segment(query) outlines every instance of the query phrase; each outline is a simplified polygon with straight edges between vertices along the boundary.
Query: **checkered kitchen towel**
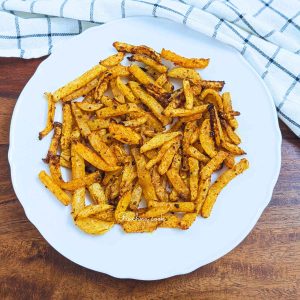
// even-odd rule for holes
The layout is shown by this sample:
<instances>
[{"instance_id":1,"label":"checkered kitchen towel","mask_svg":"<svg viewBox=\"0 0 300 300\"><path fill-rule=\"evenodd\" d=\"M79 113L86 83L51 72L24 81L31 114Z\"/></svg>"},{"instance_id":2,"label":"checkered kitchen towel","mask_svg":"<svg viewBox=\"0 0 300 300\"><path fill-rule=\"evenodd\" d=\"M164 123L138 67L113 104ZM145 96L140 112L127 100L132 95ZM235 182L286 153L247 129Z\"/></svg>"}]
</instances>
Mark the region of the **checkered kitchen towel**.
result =
<instances>
[{"instance_id":1,"label":"checkered kitchen towel","mask_svg":"<svg viewBox=\"0 0 300 300\"><path fill-rule=\"evenodd\" d=\"M14 56L26 58L39 57L50 53L53 45L72 36L79 34L88 26L101 24L117 19L132 16L143 16L164 17L183 24L191 28L228 44L236 48L254 68L263 79L271 92L280 118L300 137L300 0L294 0L133 0L0 0L0 56Z\"/></svg>"}]
</instances>

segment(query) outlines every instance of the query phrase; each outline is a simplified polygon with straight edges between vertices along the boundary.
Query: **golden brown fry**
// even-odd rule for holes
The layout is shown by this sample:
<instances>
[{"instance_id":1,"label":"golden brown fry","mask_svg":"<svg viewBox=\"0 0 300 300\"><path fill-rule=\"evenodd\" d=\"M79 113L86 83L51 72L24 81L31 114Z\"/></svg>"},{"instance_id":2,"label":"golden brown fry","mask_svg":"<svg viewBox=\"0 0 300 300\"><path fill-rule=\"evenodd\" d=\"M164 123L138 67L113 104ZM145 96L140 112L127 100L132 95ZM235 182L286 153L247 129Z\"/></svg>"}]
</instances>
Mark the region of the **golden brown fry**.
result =
<instances>
[{"instance_id":1,"label":"golden brown fry","mask_svg":"<svg viewBox=\"0 0 300 300\"><path fill-rule=\"evenodd\" d=\"M126 233L134 233L151 232L157 229L158 225L159 225L159 221L154 221L151 219L147 220L141 220L127 221L122 224L123 228Z\"/></svg>"},{"instance_id":2,"label":"golden brown fry","mask_svg":"<svg viewBox=\"0 0 300 300\"><path fill-rule=\"evenodd\" d=\"M129 53L145 55L148 56L154 60L159 63L161 63L161 59L159 54L154 50L151 48L147 46L143 45L136 46L125 43L119 42L114 42L113 45L116 49L117 51Z\"/></svg>"},{"instance_id":3,"label":"golden brown fry","mask_svg":"<svg viewBox=\"0 0 300 300\"><path fill-rule=\"evenodd\" d=\"M126 126L127 127L137 127L142 125L146 123L148 119L147 120L147 116L144 116L142 117L130 120L124 121L123 120L122 125Z\"/></svg>"},{"instance_id":4,"label":"golden brown fry","mask_svg":"<svg viewBox=\"0 0 300 300\"><path fill-rule=\"evenodd\" d=\"M39 133L39 140L40 140L50 133L53 128L53 125L55 113L55 103L53 99L53 96L49 93L45 93L46 99L47 97L48 108L47 119L45 128L40 132Z\"/></svg>"},{"instance_id":5,"label":"golden brown fry","mask_svg":"<svg viewBox=\"0 0 300 300\"><path fill-rule=\"evenodd\" d=\"M116 208L115 213L115 218L118 223L120 223L124 221L124 216L123 214L127 209L130 203L131 199L131 190L129 191L127 191L120 199Z\"/></svg>"},{"instance_id":6,"label":"golden brown fry","mask_svg":"<svg viewBox=\"0 0 300 300\"><path fill-rule=\"evenodd\" d=\"M101 99L108 87L108 85L109 81L119 76L128 76L129 74L128 67L121 65L117 65L106 71L100 78L97 85L94 96L97 100L101 100Z\"/></svg>"},{"instance_id":7,"label":"golden brown fry","mask_svg":"<svg viewBox=\"0 0 300 300\"><path fill-rule=\"evenodd\" d=\"M100 62L101 65L106 67L108 68L116 66L121 63L124 58L125 54L126 53L121 52L117 52L119 53L112 55L101 61Z\"/></svg>"},{"instance_id":8,"label":"golden brown fry","mask_svg":"<svg viewBox=\"0 0 300 300\"><path fill-rule=\"evenodd\" d=\"M75 147L75 149L79 155L83 157L83 159L87 161L92 165L99 169L99 170L108 171L115 171L120 169L120 167L119 166L115 166L109 165L99 156L93 151L89 148L81 143L80 144L79 142L74 145Z\"/></svg>"},{"instance_id":9,"label":"golden brown fry","mask_svg":"<svg viewBox=\"0 0 300 300\"><path fill-rule=\"evenodd\" d=\"M61 146L62 152L70 149L71 137L73 121L72 117L71 106L68 104L64 104L63 107L63 120L62 127Z\"/></svg>"},{"instance_id":10,"label":"golden brown fry","mask_svg":"<svg viewBox=\"0 0 300 300\"><path fill-rule=\"evenodd\" d=\"M186 213L183 217L180 222L180 225L181 229L186 230L190 228L190 227L196 219L197 215L197 213Z\"/></svg>"},{"instance_id":11,"label":"golden brown fry","mask_svg":"<svg viewBox=\"0 0 300 300\"><path fill-rule=\"evenodd\" d=\"M231 169L233 168L235 164L235 160L234 155L230 154L229 154L224 161L224 162L227 167Z\"/></svg>"},{"instance_id":12,"label":"golden brown fry","mask_svg":"<svg viewBox=\"0 0 300 300\"><path fill-rule=\"evenodd\" d=\"M130 206L130 210L131 209L135 211L137 210L140 202L142 198L142 190L141 186L137 183L134 187L132 191Z\"/></svg>"},{"instance_id":13,"label":"golden brown fry","mask_svg":"<svg viewBox=\"0 0 300 300\"><path fill-rule=\"evenodd\" d=\"M205 80L201 80L200 82L198 81L194 83L199 86L203 89L212 89L217 91L221 91L223 89L225 82L223 81L217 81Z\"/></svg>"},{"instance_id":14,"label":"golden brown fry","mask_svg":"<svg viewBox=\"0 0 300 300\"><path fill-rule=\"evenodd\" d=\"M203 105L193 107L195 108L189 109L179 108L173 109L173 110L169 112L169 116L174 117L184 117L193 115L202 113L206 111L208 109L209 105L205 104ZM165 113L166 115L166 112Z\"/></svg>"},{"instance_id":15,"label":"golden brown fry","mask_svg":"<svg viewBox=\"0 0 300 300\"><path fill-rule=\"evenodd\" d=\"M144 91L140 86L138 83L131 81L130 80L129 85L132 91L136 98L137 98L150 109L153 113L163 125L167 125L168 124L170 120L165 116L162 113L164 109L163 108L156 100L156 99L151 96Z\"/></svg>"},{"instance_id":16,"label":"golden brown fry","mask_svg":"<svg viewBox=\"0 0 300 300\"><path fill-rule=\"evenodd\" d=\"M128 104L124 104L116 106L110 107L106 107L96 111L97 116L99 119L108 118L124 115L129 113L139 111L139 107L135 104L134 103L130 103Z\"/></svg>"},{"instance_id":17,"label":"golden brown fry","mask_svg":"<svg viewBox=\"0 0 300 300\"><path fill-rule=\"evenodd\" d=\"M223 142L222 145L223 148L227 150L231 153L237 155L241 155L246 154L246 152L238 146L234 144L227 142Z\"/></svg>"},{"instance_id":18,"label":"golden brown fry","mask_svg":"<svg viewBox=\"0 0 300 300\"><path fill-rule=\"evenodd\" d=\"M112 79L110 82L110 84L111 90L115 100L120 103L125 103L125 98L121 92L118 88L117 86L116 79ZM117 78L119 78L118 76Z\"/></svg>"},{"instance_id":19,"label":"golden brown fry","mask_svg":"<svg viewBox=\"0 0 300 300\"><path fill-rule=\"evenodd\" d=\"M217 91L212 89L204 89L200 97L202 101L203 100L213 104L221 111L223 111L223 102L221 97Z\"/></svg>"},{"instance_id":20,"label":"golden brown fry","mask_svg":"<svg viewBox=\"0 0 300 300\"><path fill-rule=\"evenodd\" d=\"M164 174L167 172L172 162L174 157L178 150L180 145L179 141L176 141L172 146L168 148L162 158L159 166L158 169L159 174L163 175Z\"/></svg>"},{"instance_id":21,"label":"golden brown fry","mask_svg":"<svg viewBox=\"0 0 300 300\"><path fill-rule=\"evenodd\" d=\"M115 223L114 210L112 209L108 209L110 210L103 211L98 213L94 215L93 214L93 218L108 222L111 222Z\"/></svg>"},{"instance_id":22,"label":"golden brown fry","mask_svg":"<svg viewBox=\"0 0 300 300\"><path fill-rule=\"evenodd\" d=\"M201 125L199 137L201 145L206 153L211 157L214 157L217 153L216 147L214 141L212 134L211 128L210 121L209 119L205 119Z\"/></svg>"},{"instance_id":23,"label":"golden brown fry","mask_svg":"<svg viewBox=\"0 0 300 300\"><path fill-rule=\"evenodd\" d=\"M159 224L159 227L164 228L179 228L180 222L179 218L176 215L172 214L166 214L162 216L163 220L163 222Z\"/></svg>"},{"instance_id":24,"label":"golden brown fry","mask_svg":"<svg viewBox=\"0 0 300 300\"><path fill-rule=\"evenodd\" d=\"M147 121L146 123L149 127L154 129L157 132L161 132L163 129L162 123L154 116L149 112L150 113L146 113L145 116L147 117Z\"/></svg>"},{"instance_id":25,"label":"golden brown fry","mask_svg":"<svg viewBox=\"0 0 300 300\"><path fill-rule=\"evenodd\" d=\"M89 234L99 235L105 233L113 227L114 223L115 222L108 222L98 219L95 217L89 217L85 218L80 218L76 219L75 224L83 231Z\"/></svg>"},{"instance_id":26,"label":"golden brown fry","mask_svg":"<svg viewBox=\"0 0 300 300\"><path fill-rule=\"evenodd\" d=\"M208 162L209 160L209 158L203 154L196 148L192 146L189 146L187 149L186 153L190 156L200 161L201 162Z\"/></svg>"},{"instance_id":27,"label":"golden brown fry","mask_svg":"<svg viewBox=\"0 0 300 300\"><path fill-rule=\"evenodd\" d=\"M142 84L146 85L151 83L154 84L155 84L155 81L149 76L137 65L131 65L129 68L129 72Z\"/></svg>"},{"instance_id":28,"label":"golden brown fry","mask_svg":"<svg viewBox=\"0 0 300 300\"><path fill-rule=\"evenodd\" d=\"M89 136L89 141L91 145L94 149L108 165L112 165L115 166L117 165L117 161L116 157L113 152L110 148L102 139L96 132L92 132Z\"/></svg>"},{"instance_id":29,"label":"golden brown fry","mask_svg":"<svg viewBox=\"0 0 300 300\"><path fill-rule=\"evenodd\" d=\"M69 94L61 99L64 102L68 102L78 98L84 96L88 94L96 88L98 84L98 78L96 78L89 82L85 85Z\"/></svg>"},{"instance_id":30,"label":"golden brown fry","mask_svg":"<svg viewBox=\"0 0 300 300\"><path fill-rule=\"evenodd\" d=\"M89 112L93 112L98 110L103 107L103 104L99 103L94 103L82 102L78 102L76 103L79 108L84 111Z\"/></svg>"},{"instance_id":31,"label":"golden brown fry","mask_svg":"<svg viewBox=\"0 0 300 300\"><path fill-rule=\"evenodd\" d=\"M198 215L201 210L202 206L206 198L209 188L211 182L211 178L210 177L205 180L200 179L199 184L198 193L195 205L195 210Z\"/></svg>"},{"instance_id":32,"label":"golden brown fry","mask_svg":"<svg viewBox=\"0 0 300 300\"><path fill-rule=\"evenodd\" d=\"M232 107L231 97L230 93L226 92L222 94L223 106L223 111L229 115L231 114L229 113L233 110ZM229 120L228 121L230 126L234 129L236 129L238 127L238 123L234 116L230 116Z\"/></svg>"},{"instance_id":33,"label":"golden brown fry","mask_svg":"<svg viewBox=\"0 0 300 300\"><path fill-rule=\"evenodd\" d=\"M160 75L155 81L155 83L159 86L164 87L164 85L168 82L168 78L166 73L164 73ZM170 90L168 90L166 91L170 92Z\"/></svg>"},{"instance_id":34,"label":"golden brown fry","mask_svg":"<svg viewBox=\"0 0 300 300\"><path fill-rule=\"evenodd\" d=\"M71 104L73 114L77 125L79 128L82 135L82 136L87 138L91 132L91 131L86 121L85 120L81 111L75 102Z\"/></svg>"},{"instance_id":35,"label":"golden brown fry","mask_svg":"<svg viewBox=\"0 0 300 300\"><path fill-rule=\"evenodd\" d=\"M110 124L110 120L108 119L93 119L88 121L88 125L91 131L94 131L102 129L108 128L109 124Z\"/></svg>"},{"instance_id":36,"label":"golden brown fry","mask_svg":"<svg viewBox=\"0 0 300 300\"><path fill-rule=\"evenodd\" d=\"M65 167L66 168L71 169L71 165L70 161L68 161L62 157L60 157L60 163L61 167Z\"/></svg>"},{"instance_id":37,"label":"golden brown fry","mask_svg":"<svg viewBox=\"0 0 300 300\"><path fill-rule=\"evenodd\" d=\"M189 179L190 185L191 201L195 202L197 197L198 191L199 171L199 165L198 160L195 159L191 157L189 159L188 157L188 162L190 170L190 177Z\"/></svg>"},{"instance_id":38,"label":"golden brown fry","mask_svg":"<svg viewBox=\"0 0 300 300\"><path fill-rule=\"evenodd\" d=\"M52 179L45 171L41 171L39 174L39 178L40 180L47 189L52 192L59 201L64 205L68 205L71 201L71 197L62 190Z\"/></svg>"},{"instance_id":39,"label":"golden brown fry","mask_svg":"<svg viewBox=\"0 0 300 300\"><path fill-rule=\"evenodd\" d=\"M88 186L88 190L92 199L95 204L105 204L107 203L107 199L105 195L104 190L100 183L93 183L92 185Z\"/></svg>"},{"instance_id":40,"label":"golden brown fry","mask_svg":"<svg viewBox=\"0 0 300 300\"><path fill-rule=\"evenodd\" d=\"M148 209L146 212L140 215L141 218L150 218L161 217L165 214L169 212L169 207L165 206L167 207L156 207Z\"/></svg>"},{"instance_id":41,"label":"golden brown fry","mask_svg":"<svg viewBox=\"0 0 300 300\"><path fill-rule=\"evenodd\" d=\"M178 65L187 68L200 68L202 69L207 67L209 63L209 59L199 58L187 58L179 55L169 50L167 50L163 48L161 52L161 57L172 62L176 65Z\"/></svg>"},{"instance_id":42,"label":"golden brown fry","mask_svg":"<svg viewBox=\"0 0 300 300\"><path fill-rule=\"evenodd\" d=\"M145 64L146 65L147 65L156 71L160 73L166 73L168 69L167 68L167 67L160 63L154 60L149 57L142 55L138 54L134 54L134 55L128 58L128 60L132 62L133 61L137 61Z\"/></svg>"},{"instance_id":43,"label":"golden brown fry","mask_svg":"<svg viewBox=\"0 0 300 300\"><path fill-rule=\"evenodd\" d=\"M132 145L139 144L141 140L141 136L136 132L132 129L119 124L111 123L110 122L109 128L108 128L110 133L113 138L123 143Z\"/></svg>"},{"instance_id":44,"label":"golden brown fry","mask_svg":"<svg viewBox=\"0 0 300 300\"><path fill-rule=\"evenodd\" d=\"M183 79L187 79L191 80L200 81L201 79L201 78L198 72L193 69L186 68L180 67L179 67L171 69L168 73L168 76L172 78Z\"/></svg>"},{"instance_id":45,"label":"golden brown fry","mask_svg":"<svg viewBox=\"0 0 300 300\"><path fill-rule=\"evenodd\" d=\"M157 200L157 196L154 187L152 183L151 178L150 172L146 169L146 161L144 157L139 151L137 148L132 148L131 151L134 157L136 164L137 168L138 180L139 184L142 188L144 197L147 202L153 200Z\"/></svg>"},{"instance_id":46,"label":"golden brown fry","mask_svg":"<svg viewBox=\"0 0 300 300\"><path fill-rule=\"evenodd\" d=\"M166 180L161 177L158 171L157 167L154 167L152 171L152 182L154 187L156 191L157 196L160 201L167 202L168 200L168 194L166 191Z\"/></svg>"},{"instance_id":47,"label":"golden brown fry","mask_svg":"<svg viewBox=\"0 0 300 300\"><path fill-rule=\"evenodd\" d=\"M122 174L120 186L120 194L122 195L129 190L133 189L132 188L133 181L137 178L137 174L136 169L133 165L132 162L130 162L125 165L125 166Z\"/></svg>"},{"instance_id":48,"label":"golden brown fry","mask_svg":"<svg viewBox=\"0 0 300 300\"><path fill-rule=\"evenodd\" d=\"M239 163L236 164L233 168L226 171L221 175L218 178L215 182L210 188L208 192L208 194L204 203L201 210L201 215L206 218L210 216L213 206L217 198L217 197L224 187L234 178L249 168L249 163L246 159L242 159Z\"/></svg>"},{"instance_id":49,"label":"golden brown fry","mask_svg":"<svg viewBox=\"0 0 300 300\"><path fill-rule=\"evenodd\" d=\"M77 214L76 218L84 218L89 217L101 212L106 211L110 209L112 209L112 205L104 204L96 204L94 205L89 205L84 208Z\"/></svg>"},{"instance_id":50,"label":"golden brown fry","mask_svg":"<svg viewBox=\"0 0 300 300\"><path fill-rule=\"evenodd\" d=\"M164 143L161 148L152 159L150 159L146 165L146 169L150 169L156 164L161 161L161 160L168 149L174 144L179 141L179 140L178 136ZM145 154L149 152L150 150L149 150L145 152Z\"/></svg>"},{"instance_id":51,"label":"golden brown fry","mask_svg":"<svg viewBox=\"0 0 300 300\"><path fill-rule=\"evenodd\" d=\"M225 159L228 155L229 154L223 151L219 151L202 169L200 173L200 176L202 180L205 180L211 176L213 172L214 172L219 169L220 166Z\"/></svg>"},{"instance_id":52,"label":"golden brown fry","mask_svg":"<svg viewBox=\"0 0 300 300\"><path fill-rule=\"evenodd\" d=\"M157 148L161 146L165 143L171 140L176 137L181 135L182 133L178 131L179 132L164 133L160 133L158 134L150 140L143 145L140 150L141 153Z\"/></svg>"},{"instance_id":53,"label":"golden brown fry","mask_svg":"<svg viewBox=\"0 0 300 300\"><path fill-rule=\"evenodd\" d=\"M193 108L194 100L194 96L191 90L190 82L186 79L184 79L183 82L183 89L185 96L186 100L185 107L187 109L191 109Z\"/></svg>"},{"instance_id":54,"label":"golden brown fry","mask_svg":"<svg viewBox=\"0 0 300 300\"><path fill-rule=\"evenodd\" d=\"M139 102L137 98L134 95L131 90L127 85L123 83L120 77L117 77L116 81L116 85L117 87L127 100L132 103L137 103Z\"/></svg>"},{"instance_id":55,"label":"golden brown fry","mask_svg":"<svg viewBox=\"0 0 300 300\"><path fill-rule=\"evenodd\" d=\"M149 201L148 206L151 208L164 207L168 207L170 212L193 212L195 207L194 203L192 202L163 202L153 201Z\"/></svg>"},{"instance_id":56,"label":"golden brown fry","mask_svg":"<svg viewBox=\"0 0 300 300\"><path fill-rule=\"evenodd\" d=\"M233 127L229 126L225 120L222 120L221 122L225 129L227 134L230 139L234 144L239 145L241 143L241 139L240 138L237 134L232 128Z\"/></svg>"},{"instance_id":57,"label":"golden brown fry","mask_svg":"<svg viewBox=\"0 0 300 300\"><path fill-rule=\"evenodd\" d=\"M55 156L57 153L60 142L62 131L62 124L57 122L56 122L54 124L54 131L53 135L51 139L50 145L45 159L42 160L47 163L48 163L50 158L53 156Z\"/></svg>"},{"instance_id":58,"label":"golden brown fry","mask_svg":"<svg viewBox=\"0 0 300 300\"><path fill-rule=\"evenodd\" d=\"M105 67L101 65L97 65L92 68L74 80L70 82L64 86L60 88L53 93L53 100L56 102L61 99L65 98L68 95L77 90L81 88L90 82L97 77L102 73L106 71Z\"/></svg>"},{"instance_id":59,"label":"golden brown fry","mask_svg":"<svg viewBox=\"0 0 300 300\"><path fill-rule=\"evenodd\" d=\"M190 145L191 135L192 137L193 132L195 132L197 128L197 124L196 121L191 121L193 122L188 122L185 126L183 135L182 146L184 152L186 153L186 152Z\"/></svg>"},{"instance_id":60,"label":"golden brown fry","mask_svg":"<svg viewBox=\"0 0 300 300\"><path fill-rule=\"evenodd\" d=\"M188 188L178 173L177 170L175 170L171 168L166 173L169 180L173 187L179 195L179 197L182 197L183 199L187 199L189 195L189 190Z\"/></svg>"}]
</instances>

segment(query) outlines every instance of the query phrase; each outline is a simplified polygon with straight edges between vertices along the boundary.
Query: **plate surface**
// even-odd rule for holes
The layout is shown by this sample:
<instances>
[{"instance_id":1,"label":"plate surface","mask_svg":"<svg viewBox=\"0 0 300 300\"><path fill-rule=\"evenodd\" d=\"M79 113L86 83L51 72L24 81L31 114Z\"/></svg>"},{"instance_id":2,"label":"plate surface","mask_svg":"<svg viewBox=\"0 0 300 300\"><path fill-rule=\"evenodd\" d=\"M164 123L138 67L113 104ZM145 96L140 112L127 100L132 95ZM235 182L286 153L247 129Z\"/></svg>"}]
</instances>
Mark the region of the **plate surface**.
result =
<instances>
[{"instance_id":1,"label":"plate surface","mask_svg":"<svg viewBox=\"0 0 300 300\"><path fill-rule=\"evenodd\" d=\"M55 48L52 55L41 64L22 92L17 102L11 124L9 157L13 186L29 220L33 223L43 236L58 252L79 265L120 278L130 278L148 280L160 279L190 272L225 255L242 241L254 226L269 201L280 170L281 157L280 153L281 139L276 113L271 96L260 78L237 51L208 37L188 29L182 25L161 19L139 17L124 19L93 28ZM220 195L210 218L206 219L199 218L189 230L160 229L151 234L125 234L119 226L115 226L111 231L102 236L90 236L77 229L72 221L69 207L64 207L39 183L37 173L46 167L41 159L47 152L50 136L38 142L38 133L44 126L48 107L42 93L52 91L71 80L114 52L112 43L117 40L135 44L146 44L158 50L165 47L188 57L211 57L211 62L208 68L200 72L204 79L226 80L224 91L231 91L233 102L233 107L242 113L238 120L240 125L238 131L243 141L242 145L250 162L250 169L232 181ZM61 120L60 110L58 107L56 119Z\"/></svg>"}]
</instances>

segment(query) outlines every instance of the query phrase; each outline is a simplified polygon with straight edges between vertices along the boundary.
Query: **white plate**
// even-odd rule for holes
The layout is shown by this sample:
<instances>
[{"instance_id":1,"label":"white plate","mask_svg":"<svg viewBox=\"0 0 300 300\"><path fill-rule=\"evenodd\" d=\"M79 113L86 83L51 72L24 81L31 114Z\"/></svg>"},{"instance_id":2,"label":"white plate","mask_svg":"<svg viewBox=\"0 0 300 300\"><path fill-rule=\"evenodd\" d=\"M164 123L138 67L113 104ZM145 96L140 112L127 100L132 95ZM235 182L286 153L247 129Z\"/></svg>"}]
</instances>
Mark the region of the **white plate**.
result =
<instances>
[{"instance_id":1,"label":"white plate","mask_svg":"<svg viewBox=\"0 0 300 300\"><path fill-rule=\"evenodd\" d=\"M121 20L90 29L55 49L53 54L41 64L22 92L17 102L11 124L9 157L13 186L29 220L33 223L43 236L58 252L79 265L120 278L131 278L147 280L160 279L190 272L225 255L242 241L254 226L269 201L279 173L281 158L280 154L281 138L275 109L270 95L262 81L237 51L210 38L167 20L141 17ZM46 167L41 158L45 156L49 143L50 135L42 141L38 141L38 133L45 124L47 107L42 93L54 90L88 69L102 59L113 53L112 43L117 40L137 44L146 44L158 50L165 47L188 57L211 57L211 64L200 73L205 79L226 80L225 90L232 93L234 108L241 112L238 131L243 141L242 146L246 151L251 167L243 174L234 179L220 195L209 220L199 218L188 231L160 229L150 234L124 234L121 228L116 226L104 236L90 236L80 231L73 225L69 207L63 207L38 180L37 173ZM60 121L60 113L55 118Z\"/></svg>"}]
</instances>

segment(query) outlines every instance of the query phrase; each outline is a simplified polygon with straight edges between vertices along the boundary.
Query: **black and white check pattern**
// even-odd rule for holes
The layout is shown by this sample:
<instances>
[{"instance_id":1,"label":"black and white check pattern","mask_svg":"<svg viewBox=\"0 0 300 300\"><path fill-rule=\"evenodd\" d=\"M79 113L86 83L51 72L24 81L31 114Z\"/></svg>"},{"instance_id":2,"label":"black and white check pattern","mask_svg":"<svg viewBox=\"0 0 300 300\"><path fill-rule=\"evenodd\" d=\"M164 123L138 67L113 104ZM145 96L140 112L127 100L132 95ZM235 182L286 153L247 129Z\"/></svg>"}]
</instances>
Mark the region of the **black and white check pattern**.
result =
<instances>
[{"instance_id":1,"label":"black and white check pattern","mask_svg":"<svg viewBox=\"0 0 300 300\"><path fill-rule=\"evenodd\" d=\"M254 68L266 83L273 97L280 118L300 137L300 0L294 0L155 0L0 0L0 56L13 56L26 58L39 57L50 53L53 45L80 33L88 27L105 23L116 19L134 16L143 16L164 17L183 24L191 28L228 44L236 48Z\"/></svg>"}]
</instances>

